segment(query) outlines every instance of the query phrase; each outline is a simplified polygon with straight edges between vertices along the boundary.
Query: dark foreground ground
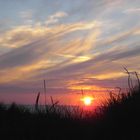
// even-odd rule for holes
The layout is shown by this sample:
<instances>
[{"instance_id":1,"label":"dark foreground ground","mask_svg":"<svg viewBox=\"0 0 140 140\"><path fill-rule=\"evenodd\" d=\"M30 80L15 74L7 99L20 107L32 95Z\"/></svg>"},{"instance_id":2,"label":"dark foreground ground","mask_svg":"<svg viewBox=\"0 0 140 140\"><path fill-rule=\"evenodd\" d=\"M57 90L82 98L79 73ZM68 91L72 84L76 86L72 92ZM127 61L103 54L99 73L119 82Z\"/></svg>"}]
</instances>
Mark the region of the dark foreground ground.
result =
<instances>
[{"instance_id":1,"label":"dark foreground ground","mask_svg":"<svg viewBox=\"0 0 140 140\"><path fill-rule=\"evenodd\" d=\"M40 110L32 112L28 109L14 104L7 108L5 105L1 104L0 107L0 139L3 140L101 140L140 140L140 88L135 88L132 92L128 92L124 97L124 94L117 96L111 94L111 98L105 106L101 107L100 113L94 113L91 115L87 115L86 117L82 117L82 115L80 115L77 117L72 116L68 110L65 115L60 113L62 111L57 111L53 108L44 110ZM79 109L75 114L82 114Z\"/></svg>"}]
</instances>

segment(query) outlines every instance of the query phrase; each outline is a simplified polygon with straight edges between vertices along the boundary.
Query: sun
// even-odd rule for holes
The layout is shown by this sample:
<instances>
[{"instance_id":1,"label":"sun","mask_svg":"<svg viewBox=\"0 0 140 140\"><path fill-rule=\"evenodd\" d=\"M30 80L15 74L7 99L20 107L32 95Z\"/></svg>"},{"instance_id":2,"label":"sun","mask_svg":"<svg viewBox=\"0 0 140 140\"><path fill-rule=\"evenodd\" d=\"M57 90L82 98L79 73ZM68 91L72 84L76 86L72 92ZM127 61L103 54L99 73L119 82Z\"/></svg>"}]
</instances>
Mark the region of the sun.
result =
<instances>
[{"instance_id":1,"label":"sun","mask_svg":"<svg viewBox=\"0 0 140 140\"><path fill-rule=\"evenodd\" d=\"M84 102L83 103L87 106L91 105L93 101L93 97L87 96L83 98L80 100Z\"/></svg>"}]
</instances>

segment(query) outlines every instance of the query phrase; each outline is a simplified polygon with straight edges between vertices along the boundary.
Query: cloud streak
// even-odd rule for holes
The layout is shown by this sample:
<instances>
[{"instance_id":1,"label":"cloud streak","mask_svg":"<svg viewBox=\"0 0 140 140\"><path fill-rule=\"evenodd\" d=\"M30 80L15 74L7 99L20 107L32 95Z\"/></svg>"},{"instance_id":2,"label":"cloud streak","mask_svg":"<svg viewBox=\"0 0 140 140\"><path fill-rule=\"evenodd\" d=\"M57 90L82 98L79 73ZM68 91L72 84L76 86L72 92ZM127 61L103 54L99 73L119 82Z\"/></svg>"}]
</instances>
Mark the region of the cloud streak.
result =
<instances>
[{"instance_id":1,"label":"cloud streak","mask_svg":"<svg viewBox=\"0 0 140 140\"><path fill-rule=\"evenodd\" d=\"M68 16L68 14L64 12L58 12L54 14L49 16L48 20L46 21L46 25L48 25L53 24L58 22L60 18L62 18Z\"/></svg>"}]
</instances>

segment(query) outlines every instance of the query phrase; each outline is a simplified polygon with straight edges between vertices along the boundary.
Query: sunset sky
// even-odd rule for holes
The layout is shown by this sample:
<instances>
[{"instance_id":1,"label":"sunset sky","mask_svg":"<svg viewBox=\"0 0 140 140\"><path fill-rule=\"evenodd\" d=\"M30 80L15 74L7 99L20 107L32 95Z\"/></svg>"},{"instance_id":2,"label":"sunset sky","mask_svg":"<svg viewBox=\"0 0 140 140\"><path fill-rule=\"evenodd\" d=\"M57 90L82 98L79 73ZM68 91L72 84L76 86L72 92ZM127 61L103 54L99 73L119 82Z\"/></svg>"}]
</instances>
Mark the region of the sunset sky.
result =
<instances>
[{"instance_id":1,"label":"sunset sky","mask_svg":"<svg viewBox=\"0 0 140 140\"><path fill-rule=\"evenodd\" d=\"M102 98L106 96L108 90L118 87L127 88L127 76L124 72L123 66L127 67L130 71L136 70L135 71L140 72L140 0L0 0L0 101L8 103L14 101L23 104L23 103L30 104L34 103L36 95L40 90L42 103L44 99L43 90L43 80L46 79L47 93L47 101L51 95L52 96L63 104L75 104L80 102L79 98L81 89L84 89L85 94L92 94L97 98Z\"/></svg>"}]
</instances>

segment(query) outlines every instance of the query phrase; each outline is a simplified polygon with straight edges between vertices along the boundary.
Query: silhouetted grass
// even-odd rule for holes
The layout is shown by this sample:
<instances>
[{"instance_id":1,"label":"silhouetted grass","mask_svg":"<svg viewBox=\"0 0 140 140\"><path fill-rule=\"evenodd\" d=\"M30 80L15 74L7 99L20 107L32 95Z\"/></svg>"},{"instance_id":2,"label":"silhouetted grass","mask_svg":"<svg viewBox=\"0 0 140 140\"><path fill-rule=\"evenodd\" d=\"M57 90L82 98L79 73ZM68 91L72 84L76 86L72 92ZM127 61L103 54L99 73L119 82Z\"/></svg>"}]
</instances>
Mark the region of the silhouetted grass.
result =
<instances>
[{"instance_id":1,"label":"silhouetted grass","mask_svg":"<svg viewBox=\"0 0 140 140\"><path fill-rule=\"evenodd\" d=\"M37 110L31 110L28 108L14 104L7 106L1 103L0 106L0 138L3 140L50 140L57 139L61 140L63 139L67 140L69 139L71 140L76 139L80 140L82 139L86 140L90 139L103 140L139 140L140 138L140 85L137 86L125 93L119 93L119 95L114 94L110 92L110 98L100 109L99 113L93 112L89 115L83 113L83 110L77 107L72 110L68 108L51 107L47 106L43 109L37 105Z\"/></svg>"}]
</instances>

